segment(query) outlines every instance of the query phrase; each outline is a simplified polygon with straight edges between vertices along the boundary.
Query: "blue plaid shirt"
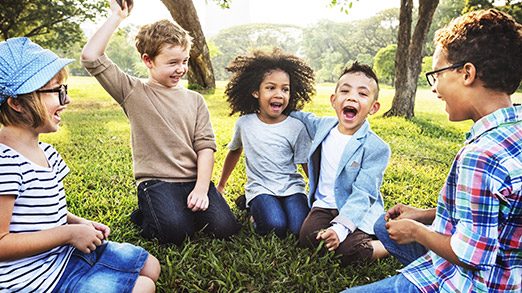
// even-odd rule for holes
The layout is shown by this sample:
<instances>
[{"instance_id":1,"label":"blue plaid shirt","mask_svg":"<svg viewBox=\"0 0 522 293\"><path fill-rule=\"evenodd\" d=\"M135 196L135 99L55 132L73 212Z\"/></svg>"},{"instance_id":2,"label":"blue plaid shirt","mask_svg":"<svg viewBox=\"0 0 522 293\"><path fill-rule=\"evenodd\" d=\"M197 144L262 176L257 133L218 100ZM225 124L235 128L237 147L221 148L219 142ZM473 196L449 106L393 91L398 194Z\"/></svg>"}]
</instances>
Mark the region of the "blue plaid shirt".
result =
<instances>
[{"instance_id":1,"label":"blue plaid shirt","mask_svg":"<svg viewBox=\"0 0 522 293\"><path fill-rule=\"evenodd\" d=\"M457 155L444 186L439 196L436 217L431 227L434 231L451 236L451 248L461 261L477 270L469 270L453 264L440 257L431 251L413 262L402 270L403 274L423 292L521 292L522 266L522 190L522 106L500 109L476 122L467 135L466 144Z\"/></svg>"}]
</instances>

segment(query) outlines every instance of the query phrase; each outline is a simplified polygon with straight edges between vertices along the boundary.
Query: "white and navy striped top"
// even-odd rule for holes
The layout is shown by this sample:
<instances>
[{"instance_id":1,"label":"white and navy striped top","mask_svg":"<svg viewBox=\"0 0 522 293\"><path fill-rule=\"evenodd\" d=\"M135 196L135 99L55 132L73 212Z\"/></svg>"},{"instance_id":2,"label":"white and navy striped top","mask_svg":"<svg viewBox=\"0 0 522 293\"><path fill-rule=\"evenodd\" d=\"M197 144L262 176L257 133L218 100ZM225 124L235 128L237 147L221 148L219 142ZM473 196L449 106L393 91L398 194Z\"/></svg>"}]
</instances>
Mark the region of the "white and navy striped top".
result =
<instances>
[{"instance_id":1,"label":"white and navy striped top","mask_svg":"<svg viewBox=\"0 0 522 293\"><path fill-rule=\"evenodd\" d=\"M68 174L69 169L56 150L50 144L40 143L40 147L44 152L50 167L46 168L33 163L14 150L0 143L0 195L16 195L15 201L9 229L11 233L25 233L45 230L67 224L67 211L64 187L62 183L63 178ZM72 252L73 246L65 245L37 255L13 261L0 262L0 292L51 292L60 278Z\"/></svg>"}]
</instances>

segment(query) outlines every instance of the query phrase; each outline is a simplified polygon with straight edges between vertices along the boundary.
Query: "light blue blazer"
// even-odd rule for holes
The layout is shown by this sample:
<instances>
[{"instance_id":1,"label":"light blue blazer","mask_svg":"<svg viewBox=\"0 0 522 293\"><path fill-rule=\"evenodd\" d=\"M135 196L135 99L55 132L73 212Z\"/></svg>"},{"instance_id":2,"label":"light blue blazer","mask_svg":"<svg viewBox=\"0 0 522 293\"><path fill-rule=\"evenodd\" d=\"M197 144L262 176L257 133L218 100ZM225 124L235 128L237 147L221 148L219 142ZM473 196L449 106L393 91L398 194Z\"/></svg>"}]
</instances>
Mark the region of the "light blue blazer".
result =
<instances>
[{"instance_id":1,"label":"light blue blazer","mask_svg":"<svg viewBox=\"0 0 522 293\"><path fill-rule=\"evenodd\" d=\"M380 188L383 180L384 172L387 166L391 152L388 144L378 137L370 128L369 122L366 120L360 128L354 134L344 149L336 174L334 186L334 195L339 214L332 222L337 222L349 228L351 222L359 229L369 234L374 234L373 226L376 221L384 212L383 200L380 192ZM309 181L309 194L308 198L310 207L315 200L315 193L319 179L321 152L322 143L332 129L338 125L338 117L318 117L311 113L295 111L289 115L303 122L313 140L308 161Z\"/></svg>"}]
</instances>

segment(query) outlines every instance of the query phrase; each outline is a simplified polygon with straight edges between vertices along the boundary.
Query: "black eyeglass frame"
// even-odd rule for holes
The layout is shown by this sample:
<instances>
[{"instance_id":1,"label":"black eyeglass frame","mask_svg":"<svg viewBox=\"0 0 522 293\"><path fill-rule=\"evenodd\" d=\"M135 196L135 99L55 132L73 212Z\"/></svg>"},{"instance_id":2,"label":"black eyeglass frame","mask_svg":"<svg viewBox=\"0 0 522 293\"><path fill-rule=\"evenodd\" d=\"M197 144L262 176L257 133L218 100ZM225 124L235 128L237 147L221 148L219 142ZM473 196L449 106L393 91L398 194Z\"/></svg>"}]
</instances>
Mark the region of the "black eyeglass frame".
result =
<instances>
[{"instance_id":1,"label":"black eyeglass frame","mask_svg":"<svg viewBox=\"0 0 522 293\"><path fill-rule=\"evenodd\" d=\"M435 70L434 71L426 72L425 75L427 81L430 86L433 86L436 80L434 76L432 76L436 73L438 73L446 70L453 69L457 68L462 67L467 63L465 62L460 62L462 63L457 63L450 66ZM430 80L431 77L433 80L433 85L432 82Z\"/></svg>"},{"instance_id":2,"label":"black eyeglass frame","mask_svg":"<svg viewBox=\"0 0 522 293\"><path fill-rule=\"evenodd\" d=\"M52 89L38 90L35 92L40 93L47 93L58 92L59 94L59 102L61 106L65 105L67 97L68 92L67 89L67 84L61 84L59 87Z\"/></svg>"}]
</instances>

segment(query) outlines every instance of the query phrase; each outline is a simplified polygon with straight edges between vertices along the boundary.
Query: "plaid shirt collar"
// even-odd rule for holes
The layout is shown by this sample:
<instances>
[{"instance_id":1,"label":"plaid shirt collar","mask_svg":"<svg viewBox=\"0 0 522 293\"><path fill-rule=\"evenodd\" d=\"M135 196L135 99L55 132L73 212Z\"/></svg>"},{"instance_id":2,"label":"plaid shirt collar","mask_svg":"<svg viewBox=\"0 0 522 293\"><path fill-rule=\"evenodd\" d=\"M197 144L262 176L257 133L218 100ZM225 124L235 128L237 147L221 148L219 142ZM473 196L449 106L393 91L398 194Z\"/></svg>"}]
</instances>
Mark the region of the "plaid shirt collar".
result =
<instances>
[{"instance_id":1,"label":"plaid shirt collar","mask_svg":"<svg viewBox=\"0 0 522 293\"><path fill-rule=\"evenodd\" d=\"M466 139L465 144L470 144L479 137L486 132L501 125L501 124L518 122L522 120L522 105L515 106L506 108L502 108L495 111L494 112L483 117L474 123L469 132L466 133Z\"/></svg>"}]
</instances>

